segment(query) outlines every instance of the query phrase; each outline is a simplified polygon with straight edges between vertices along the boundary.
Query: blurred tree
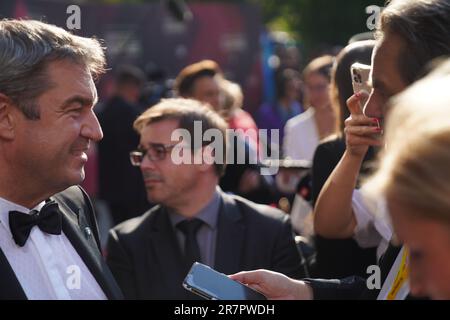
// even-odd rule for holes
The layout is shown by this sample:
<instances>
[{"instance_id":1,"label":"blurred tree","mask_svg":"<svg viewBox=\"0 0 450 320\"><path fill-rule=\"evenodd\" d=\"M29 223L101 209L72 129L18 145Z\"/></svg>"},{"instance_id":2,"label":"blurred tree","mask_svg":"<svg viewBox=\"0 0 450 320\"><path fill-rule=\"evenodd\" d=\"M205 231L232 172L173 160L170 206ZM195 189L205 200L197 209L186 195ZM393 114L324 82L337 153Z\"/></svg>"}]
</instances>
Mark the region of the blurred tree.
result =
<instances>
[{"instance_id":1,"label":"blurred tree","mask_svg":"<svg viewBox=\"0 0 450 320\"><path fill-rule=\"evenodd\" d=\"M258 5L262 8L263 18L265 23L271 30L278 31L288 31L294 38L302 43L302 47L311 55L319 51L323 48L330 48L336 46L342 46L346 45L349 39L355 34L370 31L367 27L367 21L371 15L366 13L365 8L371 5L384 6L386 0L272 0L226 0L227 3L231 2L240 3L246 2ZM217 0L189 0L186 2L217 2Z\"/></svg>"},{"instance_id":2,"label":"blurred tree","mask_svg":"<svg viewBox=\"0 0 450 320\"><path fill-rule=\"evenodd\" d=\"M384 6L385 0L279 0L246 0L261 6L265 22L274 29L283 29L294 35L310 53L322 47L329 46L346 45L351 36L355 34L369 31L367 24L370 15L366 13L366 7L371 5Z\"/></svg>"}]
</instances>

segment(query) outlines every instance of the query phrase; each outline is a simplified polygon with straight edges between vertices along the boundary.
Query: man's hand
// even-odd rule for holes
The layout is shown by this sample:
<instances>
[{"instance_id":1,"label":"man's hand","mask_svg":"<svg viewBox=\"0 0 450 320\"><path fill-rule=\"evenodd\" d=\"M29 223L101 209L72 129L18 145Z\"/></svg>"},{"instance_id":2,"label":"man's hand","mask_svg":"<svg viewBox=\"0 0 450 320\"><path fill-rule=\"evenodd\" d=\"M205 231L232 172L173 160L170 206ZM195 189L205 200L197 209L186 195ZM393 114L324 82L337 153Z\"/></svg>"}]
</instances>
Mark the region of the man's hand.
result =
<instances>
[{"instance_id":1,"label":"man's hand","mask_svg":"<svg viewBox=\"0 0 450 320\"><path fill-rule=\"evenodd\" d=\"M280 273L260 269L260 270L240 272L229 276L232 279L247 285L263 294L267 298L273 300L312 300L313 298L312 290L305 282L292 279Z\"/></svg>"},{"instance_id":2,"label":"man's hand","mask_svg":"<svg viewBox=\"0 0 450 320\"><path fill-rule=\"evenodd\" d=\"M345 131L347 152L353 156L364 157L368 150L369 146L381 146L380 136L382 132L382 128L379 127L378 119L374 118L370 118L364 115L361 109L359 102L367 98L367 94L363 92L359 92L351 97L347 100L347 105L350 112L350 117L345 120L345 126L344 133Z\"/></svg>"}]
</instances>

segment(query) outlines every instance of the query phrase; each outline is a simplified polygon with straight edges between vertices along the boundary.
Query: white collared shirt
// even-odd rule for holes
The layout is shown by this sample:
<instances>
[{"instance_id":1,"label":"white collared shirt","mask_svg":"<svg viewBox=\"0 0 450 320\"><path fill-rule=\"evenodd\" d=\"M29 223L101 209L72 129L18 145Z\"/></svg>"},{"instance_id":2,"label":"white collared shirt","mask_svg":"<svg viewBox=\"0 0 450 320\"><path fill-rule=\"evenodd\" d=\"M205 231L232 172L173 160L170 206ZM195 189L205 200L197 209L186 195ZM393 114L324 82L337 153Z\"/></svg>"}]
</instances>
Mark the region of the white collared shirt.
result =
<instances>
[{"instance_id":1,"label":"white collared shirt","mask_svg":"<svg viewBox=\"0 0 450 320\"><path fill-rule=\"evenodd\" d=\"M106 300L105 294L85 264L64 233L53 235L42 232L37 226L32 228L29 238L23 247L18 246L12 237L9 225L9 211L14 210L27 213L31 210L6 200L0 197L0 247L12 268L18 280L28 299L33 300L52 300L56 299L69 300ZM39 210L46 204L42 202L33 209Z\"/></svg>"},{"instance_id":2,"label":"white collared shirt","mask_svg":"<svg viewBox=\"0 0 450 320\"><path fill-rule=\"evenodd\" d=\"M354 231L354 238L361 248L377 247L377 258L379 259L386 250L393 235L393 230L388 217L388 209L384 198L373 199L364 194L360 189L354 189L352 197L352 206L357 224Z\"/></svg>"},{"instance_id":3,"label":"white collared shirt","mask_svg":"<svg viewBox=\"0 0 450 320\"><path fill-rule=\"evenodd\" d=\"M320 142L319 132L318 131L314 116L315 114L315 109L312 106L303 113L288 120L284 128L285 136L284 134L283 151L284 156L291 158L291 159L312 161L314 156L315 151Z\"/></svg>"}]
</instances>

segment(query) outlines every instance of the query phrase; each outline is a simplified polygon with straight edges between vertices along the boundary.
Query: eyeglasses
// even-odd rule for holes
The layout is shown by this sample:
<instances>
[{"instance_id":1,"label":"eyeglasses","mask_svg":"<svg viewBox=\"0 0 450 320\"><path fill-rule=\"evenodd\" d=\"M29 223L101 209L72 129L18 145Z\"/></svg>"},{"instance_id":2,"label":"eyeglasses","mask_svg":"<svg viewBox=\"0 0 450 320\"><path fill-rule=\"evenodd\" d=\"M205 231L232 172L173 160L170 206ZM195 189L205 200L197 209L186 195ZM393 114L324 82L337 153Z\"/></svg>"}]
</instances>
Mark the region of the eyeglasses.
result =
<instances>
[{"instance_id":1,"label":"eyeglasses","mask_svg":"<svg viewBox=\"0 0 450 320\"><path fill-rule=\"evenodd\" d=\"M161 161L165 159L167 154L169 150L175 147L179 143L171 144L163 144L153 143L155 144L150 144L148 149L141 148L137 150L130 152L130 161L133 166L140 166L143 161L145 156L152 161Z\"/></svg>"}]
</instances>

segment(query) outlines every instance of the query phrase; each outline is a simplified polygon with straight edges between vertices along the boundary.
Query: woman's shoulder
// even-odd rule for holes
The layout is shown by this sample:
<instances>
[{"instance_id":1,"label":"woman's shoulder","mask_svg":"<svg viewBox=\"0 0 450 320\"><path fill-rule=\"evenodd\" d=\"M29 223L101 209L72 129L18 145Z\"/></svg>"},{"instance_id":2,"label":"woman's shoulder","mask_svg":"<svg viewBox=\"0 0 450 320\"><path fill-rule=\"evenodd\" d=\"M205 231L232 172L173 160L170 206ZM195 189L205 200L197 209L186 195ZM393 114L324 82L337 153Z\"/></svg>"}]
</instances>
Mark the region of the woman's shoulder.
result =
<instances>
[{"instance_id":1,"label":"woman's shoulder","mask_svg":"<svg viewBox=\"0 0 450 320\"><path fill-rule=\"evenodd\" d=\"M345 139L340 135L334 134L322 140L319 144L316 152L330 152L334 154L339 153L345 151Z\"/></svg>"},{"instance_id":2,"label":"woman's shoulder","mask_svg":"<svg viewBox=\"0 0 450 320\"><path fill-rule=\"evenodd\" d=\"M309 125L315 125L314 120L314 110L313 108L309 108L304 112L303 113L292 118L287 121L286 126L288 129L295 130L301 130L299 131L305 130L305 128Z\"/></svg>"}]
</instances>

